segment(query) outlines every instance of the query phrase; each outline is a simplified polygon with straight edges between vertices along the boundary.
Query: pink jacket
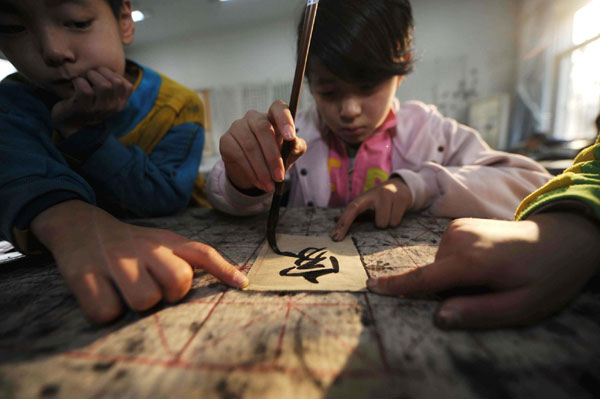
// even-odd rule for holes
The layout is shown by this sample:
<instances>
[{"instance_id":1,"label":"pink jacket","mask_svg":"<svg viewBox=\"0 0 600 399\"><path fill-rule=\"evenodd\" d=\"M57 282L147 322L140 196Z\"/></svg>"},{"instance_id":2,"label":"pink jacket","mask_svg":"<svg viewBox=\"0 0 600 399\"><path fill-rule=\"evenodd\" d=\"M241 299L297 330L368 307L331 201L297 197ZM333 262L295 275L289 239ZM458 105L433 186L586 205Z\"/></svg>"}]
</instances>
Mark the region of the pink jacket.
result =
<instances>
[{"instance_id":1,"label":"pink jacket","mask_svg":"<svg viewBox=\"0 0 600 399\"><path fill-rule=\"evenodd\" d=\"M476 131L453 120L442 116L434 106L415 101L402 104L395 100L394 108L397 118L397 133L392 140L392 156L393 174L401 176L411 191L413 200L409 210L416 211L427 210L436 216L451 217L474 217L512 219L516 208L524 197L547 182L552 176L540 165L527 157L493 150L484 142ZM330 193L330 187L327 163L329 150L320 130L317 112L314 108L298 115L296 122L297 134L307 141L307 151L293 166L286 177L291 185L291 189L288 206L311 206L328 207ZM271 194L253 197L242 194L234 188L226 176L223 162L219 161L213 168L209 176L207 185L208 199L215 208L233 215L250 215L268 210L271 200Z\"/></svg>"}]
</instances>

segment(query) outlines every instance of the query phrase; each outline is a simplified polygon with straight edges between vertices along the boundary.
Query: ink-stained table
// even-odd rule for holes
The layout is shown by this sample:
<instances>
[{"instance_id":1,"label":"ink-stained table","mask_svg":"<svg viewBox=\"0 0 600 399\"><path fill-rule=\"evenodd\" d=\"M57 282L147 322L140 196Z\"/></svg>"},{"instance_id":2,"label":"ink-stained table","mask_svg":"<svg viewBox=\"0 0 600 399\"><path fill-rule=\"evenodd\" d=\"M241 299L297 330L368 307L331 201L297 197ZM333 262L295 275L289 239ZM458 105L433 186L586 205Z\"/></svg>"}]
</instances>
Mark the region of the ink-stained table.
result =
<instances>
[{"instance_id":1,"label":"ink-stained table","mask_svg":"<svg viewBox=\"0 0 600 399\"><path fill-rule=\"evenodd\" d=\"M179 305L162 305L143 314L129 314L109 326L93 327L84 319L51 261L30 260L0 266L0 398L295 398L575 398L595 397L600 391L600 298L595 281L563 312L535 327L484 332L444 332L432 326L432 315L438 303L434 300L407 300L366 293L251 293L226 288L204 273L197 273L191 292ZM433 259L439 239L449 220L409 215L397 229L376 230L370 222L357 223L350 232L370 275L381 275L418 267ZM138 224L167 228L214 246L231 262L247 272L265 238L265 217L235 218L196 208L174 217L144 220ZM282 217L278 232L302 235L326 235L338 210L289 208Z\"/></svg>"}]
</instances>

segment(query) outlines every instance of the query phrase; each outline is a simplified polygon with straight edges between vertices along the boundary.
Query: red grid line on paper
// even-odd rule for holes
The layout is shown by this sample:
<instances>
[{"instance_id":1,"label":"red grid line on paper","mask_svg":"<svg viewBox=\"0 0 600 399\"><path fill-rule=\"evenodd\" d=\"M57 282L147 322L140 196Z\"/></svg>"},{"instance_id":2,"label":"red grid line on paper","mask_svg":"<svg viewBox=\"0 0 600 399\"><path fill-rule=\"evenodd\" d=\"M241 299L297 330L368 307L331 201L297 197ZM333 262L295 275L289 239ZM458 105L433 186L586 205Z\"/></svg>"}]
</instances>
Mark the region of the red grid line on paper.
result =
<instances>
[{"instance_id":1,"label":"red grid line on paper","mask_svg":"<svg viewBox=\"0 0 600 399\"><path fill-rule=\"evenodd\" d=\"M282 353L283 341L286 330L287 323L289 318L290 311L292 308L291 302L288 303L288 304L286 313L283 325L280 334L277 346L275 352L273 363L275 365L281 354Z\"/></svg>"},{"instance_id":2,"label":"red grid line on paper","mask_svg":"<svg viewBox=\"0 0 600 399\"><path fill-rule=\"evenodd\" d=\"M373 321L374 330L376 335L377 341L382 363L383 363L385 371L388 372L391 370L385 351L383 343L381 336L377 327L377 322L374 315L367 293L364 293L365 300L369 311L370 316Z\"/></svg>"},{"instance_id":3,"label":"red grid line on paper","mask_svg":"<svg viewBox=\"0 0 600 399\"><path fill-rule=\"evenodd\" d=\"M249 327L270 316L280 311L285 308L285 305L279 308L267 313L253 319L249 322L239 328L232 331L222 336L216 338L209 341L203 346L197 349L198 352L203 351L208 348L213 347L227 338L241 332L245 330Z\"/></svg>"},{"instance_id":4,"label":"red grid line on paper","mask_svg":"<svg viewBox=\"0 0 600 399\"><path fill-rule=\"evenodd\" d=\"M160 321L157 313L153 313L153 318L157 327L158 332L159 334L161 345L166 354L170 357L168 358L173 358L173 353L172 353L165 335L164 330Z\"/></svg>"},{"instance_id":5,"label":"red grid line on paper","mask_svg":"<svg viewBox=\"0 0 600 399\"><path fill-rule=\"evenodd\" d=\"M248 274L246 273L250 270L248 270L250 267L249 263L252 258L256 255L264 243L264 239L255 247L253 252L251 254L246 260L243 265L239 268L240 272Z\"/></svg>"},{"instance_id":6,"label":"red grid line on paper","mask_svg":"<svg viewBox=\"0 0 600 399\"><path fill-rule=\"evenodd\" d=\"M223 292L203 320L199 329L192 335L175 356L173 356L169 347L164 351L169 355L170 359L155 359L143 357L133 357L122 355L108 355L96 353L89 351L72 351L62 354L68 357L87 359L97 359L118 361L149 366L159 366L169 368L181 368L194 370L227 371L268 372L301 373L306 370L277 366L276 362L281 354L289 316L293 310L298 311L320 330L324 332L345 348L354 350L354 355L360 358L367 363L376 364L372 359L365 355L355 346L342 340L339 335L324 326L312 316L300 308L307 306L335 306L358 307L358 303L315 303L311 302L301 303L300 301L308 297L308 293L294 298L282 297L279 303L279 308L253 319L240 328L210 342L199 350L203 350L216 344L254 325L263 319L278 312L285 308L286 314L279 338L274 360L271 365L224 364L196 363L183 360L184 353L189 349L191 343L196 337L199 332L220 305L238 305L236 301L223 301L226 292ZM389 370L378 331L375 330L381 354L384 369L363 371L359 370L310 370L313 375L337 377L339 375L350 376L375 377L387 374ZM161 332L160 320L157 316L152 319L157 323L157 327ZM366 298L371 316L375 321L367 296Z\"/></svg>"},{"instance_id":7,"label":"red grid line on paper","mask_svg":"<svg viewBox=\"0 0 600 399\"><path fill-rule=\"evenodd\" d=\"M413 240L417 239L421 237L425 234L429 232L429 230L425 230L415 237L408 239L405 241L401 241L394 237L390 231L389 233L393 240L396 242L397 246L392 249L400 248L407 254L413 263L417 264L416 263L406 248L406 245ZM365 265L366 268L374 266L375 262L380 258L386 255L386 251L382 251L382 252L374 256L374 258L369 263ZM386 269L392 269L403 268L407 265L402 265L400 266L385 266Z\"/></svg>"},{"instance_id":8,"label":"red grid line on paper","mask_svg":"<svg viewBox=\"0 0 600 399\"><path fill-rule=\"evenodd\" d=\"M416 267L418 267L420 266L415 260L407 249L405 245L405 243L401 244L399 244L399 248L401 248L406 254ZM428 232L425 231L420 235L415 238L418 238ZM398 242L398 241L390 232L390 234L395 241Z\"/></svg>"},{"instance_id":9,"label":"red grid line on paper","mask_svg":"<svg viewBox=\"0 0 600 399\"><path fill-rule=\"evenodd\" d=\"M339 338L339 335L333 332L324 326L317 320L302 310L296 308L295 310L299 312L322 331L329 335L337 342L342 346L347 349L354 349L355 347L345 342ZM361 358L363 360L368 363L375 364L373 360L358 350L358 347L356 347L355 353L357 357Z\"/></svg>"},{"instance_id":10,"label":"red grid line on paper","mask_svg":"<svg viewBox=\"0 0 600 399\"><path fill-rule=\"evenodd\" d=\"M208 363L198 363L179 361L174 362L161 359L157 359L141 357L131 357L120 355L114 355L96 354L83 351L71 351L63 354L65 357L90 361L116 362L128 364L134 364L144 366L159 366L168 369L185 369L190 370L215 372L213 371L231 372L232 370L244 372L257 373L272 373L276 372L291 375L300 375L305 374L304 368L288 367L270 364L230 364ZM387 374L380 370L366 369L343 371L327 369L312 369L311 373L321 378L334 377L341 375L348 377L369 378L382 376Z\"/></svg>"},{"instance_id":11,"label":"red grid line on paper","mask_svg":"<svg viewBox=\"0 0 600 399\"><path fill-rule=\"evenodd\" d=\"M227 291L224 291L220 296L201 323L199 328L192 334L188 340L173 359L176 363L182 356L185 351L211 316L216 308L220 303Z\"/></svg>"}]
</instances>

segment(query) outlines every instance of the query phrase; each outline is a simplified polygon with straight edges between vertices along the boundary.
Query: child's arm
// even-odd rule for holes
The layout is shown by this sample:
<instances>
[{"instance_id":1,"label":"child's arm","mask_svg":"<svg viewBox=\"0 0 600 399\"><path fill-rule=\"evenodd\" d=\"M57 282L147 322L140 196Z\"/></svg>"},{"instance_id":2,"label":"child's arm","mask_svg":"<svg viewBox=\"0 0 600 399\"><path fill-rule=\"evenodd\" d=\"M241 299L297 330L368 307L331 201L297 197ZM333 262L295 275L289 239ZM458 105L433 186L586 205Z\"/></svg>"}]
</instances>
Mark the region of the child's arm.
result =
<instances>
[{"instance_id":1,"label":"child's arm","mask_svg":"<svg viewBox=\"0 0 600 399\"><path fill-rule=\"evenodd\" d=\"M475 217L512 219L514 211L523 198L552 178L543 167L531 159L518 155L492 150L474 130L442 116L433 108L417 103L410 103L401 107L398 117L405 125L412 126L409 134L400 146L394 141L395 149L401 148L401 156L409 166L394 171L393 174L401 176L411 191L413 201L409 209L415 211L427 209L437 216L456 217Z\"/></svg>"},{"instance_id":2,"label":"child's arm","mask_svg":"<svg viewBox=\"0 0 600 399\"><path fill-rule=\"evenodd\" d=\"M52 110L53 124L65 139L57 145L74 169L93 186L103 207L139 216L171 214L187 205L196 181L204 143L203 116L203 104L194 92L150 70L144 70L144 77L123 113L111 118L112 114L122 110L131 91L129 86L122 87L123 78L105 69L87 72L86 79L78 78L76 85L77 89L73 97L57 103ZM128 132L123 138L117 139L123 132Z\"/></svg>"},{"instance_id":3,"label":"child's arm","mask_svg":"<svg viewBox=\"0 0 600 399\"><path fill-rule=\"evenodd\" d=\"M234 122L230 128L220 139L220 150L223 164L217 164L211 173L208 183L209 200L216 208L226 212L240 214L257 213L266 209L268 202L267 198L256 194L274 191L275 183L284 180L285 171L281 156L281 147L284 140L293 142L293 147L288 158L288 170L306 150L306 144L303 139L296 137L294 123L287 105L281 101L277 101L271 105L267 114L250 111L241 119Z\"/></svg>"},{"instance_id":4,"label":"child's arm","mask_svg":"<svg viewBox=\"0 0 600 399\"><path fill-rule=\"evenodd\" d=\"M476 219L461 219L453 221L442 237L435 262L404 274L377 278L367 281L370 289L381 294L410 296L443 292L451 289L475 286L486 288L489 292L470 296L457 294L444 301L435 316L436 323L443 328L485 328L531 324L559 310L575 296L592 275L600 269L600 229L596 223L575 213L557 213L536 214L530 220L517 222Z\"/></svg>"},{"instance_id":5,"label":"child's arm","mask_svg":"<svg viewBox=\"0 0 600 399\"><path fill-rule=\"evenodd\" d=\"M231 286L242 288L248 284L247 278L220 256L218 252L209 246L189 240L170 231L133 226L119 221L100 209L81 201L74 200L61 203L47 209L34 218L31 227L34 234L52 253L67 284L73 292L85 314L93 321L100 323L110 321L119 315L123 309L122 299L127 306L136 311L146 310L162 299L171 302L176 302L186 295L190 288L193 276L193 268L201 268Z\"/></svg>"},{"instance_id":6,"label":"child's arm","mask_svg":"<svg viewBox=\"0 0 600 399\"><path fill-rule=\"evenodd\" d=\"M571 299L600 267L600 227L600 136L595 145L584 150L577 157L573 166L526 198L517 211L517 218L530 220L516 222L470 219L460 219L451 224L442 238L435 262L406 274L375 279L370 283L373 290L383 293L402 295L437 292L457 287L474 286L489 288L491 293L476 296L452 298L443 303L436 317L438 324L446 328L467 327L491 327L531 323L556 311Z\"/></svg>"}]
</instances>

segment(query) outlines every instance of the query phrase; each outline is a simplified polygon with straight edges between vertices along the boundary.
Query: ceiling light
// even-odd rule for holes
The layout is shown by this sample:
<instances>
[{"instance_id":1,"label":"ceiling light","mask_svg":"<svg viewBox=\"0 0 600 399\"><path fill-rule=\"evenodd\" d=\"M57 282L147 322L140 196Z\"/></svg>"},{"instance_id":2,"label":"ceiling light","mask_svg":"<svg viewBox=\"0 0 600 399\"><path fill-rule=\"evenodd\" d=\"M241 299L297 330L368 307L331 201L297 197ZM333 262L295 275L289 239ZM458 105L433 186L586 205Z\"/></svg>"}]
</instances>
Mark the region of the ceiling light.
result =
<instances>
[{"instance_id":1,"label":"ceiling light","mask_svg":"<svg viewBox=\"0 0 600 399\"><path fill-rule=\"evenodd\" d=\"M132 11L132 18L134 22L139 22L144 20L145 18L145 16L143 12L139 10L136 10Z\"/></svg>"}]
</instances>

